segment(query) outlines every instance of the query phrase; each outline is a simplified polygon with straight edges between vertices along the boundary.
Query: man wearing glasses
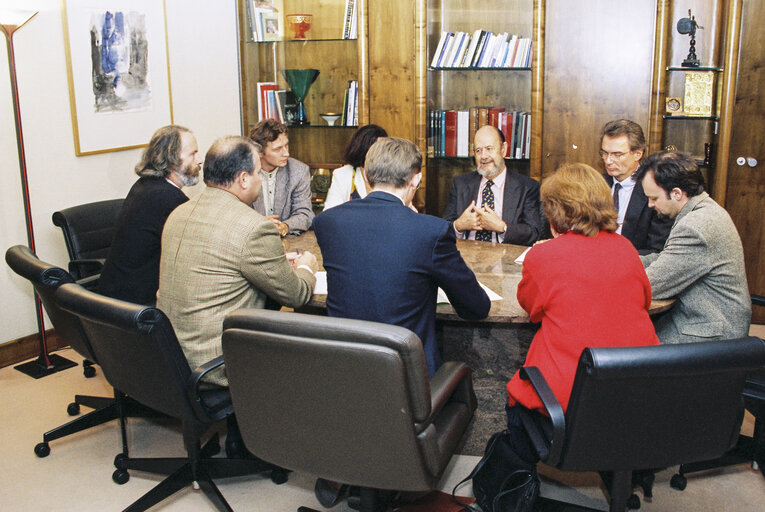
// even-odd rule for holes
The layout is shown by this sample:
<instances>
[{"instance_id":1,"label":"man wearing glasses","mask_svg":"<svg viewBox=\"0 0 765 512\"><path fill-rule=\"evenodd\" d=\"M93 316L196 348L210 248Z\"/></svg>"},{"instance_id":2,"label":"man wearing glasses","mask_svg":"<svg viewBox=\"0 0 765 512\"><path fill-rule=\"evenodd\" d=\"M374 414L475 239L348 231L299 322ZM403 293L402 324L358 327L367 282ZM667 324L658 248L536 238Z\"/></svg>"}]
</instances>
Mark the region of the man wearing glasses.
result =
<instances>
[{"instance_id":1,"label":"man wearing glasses","mask_svg":"<svg viewBox=\"0 0 765 512\"><path fill-rule=\"evenodd\" d=\"M660 252L663 248L672 226L672 219L659 215L650 208L641 183L633 179L633 175L637 170L645 154L646 143L642 128L635 122L624 119L607 122L602 131L600 156L603 160L606 172L605 179L611 187L614 204L618 214L617 220L618 226L617 232L629 239L641 255Z\"/></svg>"},{"instance_id":2,"label":"man wearing glasses","mask_svg":"<svg viewBox=\"0 0 765 512\"><path fill-rule=\"evenodd\" d=\"M442 218L452 222L458 238L522 245L531 245L539 239L543 231L539 191L539 185L535 180L507 170L504 159L507 146L503 133L494 126L486 125L476 131L474 139L476 171L456 177L452 181L448 204Z\"/></svg>"}]
</instances>

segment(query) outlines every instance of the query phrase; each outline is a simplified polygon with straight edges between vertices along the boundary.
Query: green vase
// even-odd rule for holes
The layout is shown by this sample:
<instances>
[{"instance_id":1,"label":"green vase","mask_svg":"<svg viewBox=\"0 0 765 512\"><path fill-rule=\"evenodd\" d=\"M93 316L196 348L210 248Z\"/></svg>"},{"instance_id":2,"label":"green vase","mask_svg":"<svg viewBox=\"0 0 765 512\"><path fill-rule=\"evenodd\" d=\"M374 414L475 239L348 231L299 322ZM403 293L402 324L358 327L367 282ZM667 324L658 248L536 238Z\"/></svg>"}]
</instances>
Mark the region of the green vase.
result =
<instances>
[{"instance_id":1,"label":"green vase","mask_svg":"<svg viewBox=\"0 0 765 512\"><path fill-rule=\"evenodd\" d=\"M318 76L320 72L316 69L285 69L282 72L295 96L298 103L298 111L297 116L294 122L295 125L305 125L310 124L307 117L304 105L304 100L311 86Z\"/></svg>"}]
</instances>

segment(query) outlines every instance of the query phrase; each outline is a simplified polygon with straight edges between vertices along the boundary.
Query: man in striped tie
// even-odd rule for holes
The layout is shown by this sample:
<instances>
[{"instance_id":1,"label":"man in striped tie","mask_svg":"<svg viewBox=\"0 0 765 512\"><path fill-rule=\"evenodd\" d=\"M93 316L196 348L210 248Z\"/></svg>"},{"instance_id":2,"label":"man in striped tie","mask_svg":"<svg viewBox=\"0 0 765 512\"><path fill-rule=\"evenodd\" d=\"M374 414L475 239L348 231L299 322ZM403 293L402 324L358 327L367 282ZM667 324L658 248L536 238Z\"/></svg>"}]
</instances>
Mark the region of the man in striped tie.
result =
<instances>
[{"instance_id":1,"label":"man in striped tie","mask_svg":"<svg viewBox=\"0 0 765 512\"><path fill-rule=\"evenodd\" d=\"M458 238L523 245L531 245L539 239L543 231L540 204L539 185L535 180L507 170L504 159L507 145L502 131L491 125L485 125L476 132L474 139L476 171L452 179L449 202L442 218L453 223Z\"/></svg>"}]
</instances>

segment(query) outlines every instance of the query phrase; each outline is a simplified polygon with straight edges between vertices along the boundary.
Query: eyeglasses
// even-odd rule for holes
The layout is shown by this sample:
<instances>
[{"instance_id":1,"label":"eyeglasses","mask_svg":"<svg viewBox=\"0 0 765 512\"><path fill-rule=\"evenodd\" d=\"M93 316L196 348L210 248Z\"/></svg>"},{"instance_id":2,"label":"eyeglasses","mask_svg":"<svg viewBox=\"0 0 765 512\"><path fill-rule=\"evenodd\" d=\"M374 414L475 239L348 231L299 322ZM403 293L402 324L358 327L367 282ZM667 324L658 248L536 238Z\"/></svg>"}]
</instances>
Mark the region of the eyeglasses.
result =
<instances>
[{"instance_id":1,"label":"eyeglasses","mask_svg":"<svg viewBox=\"0 0 765 512\"><path fill-rule=\"evenodd\" d=\"M609 157L613 159L618 161L624 159L629 152L608 152L601 150L599 152L600 156L605 162Z\"/></svg>"}]
</instances>

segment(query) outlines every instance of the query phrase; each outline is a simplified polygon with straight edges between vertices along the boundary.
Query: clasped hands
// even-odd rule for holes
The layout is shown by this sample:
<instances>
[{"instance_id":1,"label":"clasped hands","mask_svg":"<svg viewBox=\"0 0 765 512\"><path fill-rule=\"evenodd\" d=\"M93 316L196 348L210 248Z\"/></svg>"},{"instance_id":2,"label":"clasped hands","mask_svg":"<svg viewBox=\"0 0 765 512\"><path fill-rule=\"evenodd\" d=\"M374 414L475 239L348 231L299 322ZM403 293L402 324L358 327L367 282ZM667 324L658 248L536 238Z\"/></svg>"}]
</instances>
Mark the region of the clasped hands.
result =
<instances>
[{"instance_id":1,"label":"clasped hands","mask_svg":"<svg viewBox=\"0 0 765 512\"><path fill-rule=\"evenodd\" d=\"M462 214L454 222L455 229L459 231L470 231L487 230L500 233L504 233L507 228L506 223L498 216L494 210L488 207L476 206L475 201L472 201Z\"/></svg>"},{"instance_id":2,"label":"clasped hands","mask_svg":"<svg viewBox=\"0 0 765 512\"><path fill-rule=\"evenodd\" d=\"M265 217L272 222L277 228L281 237L286 236L289 232L289 226L278 218L278 215L270 215Z\"/></svg>"}]
</instances>

